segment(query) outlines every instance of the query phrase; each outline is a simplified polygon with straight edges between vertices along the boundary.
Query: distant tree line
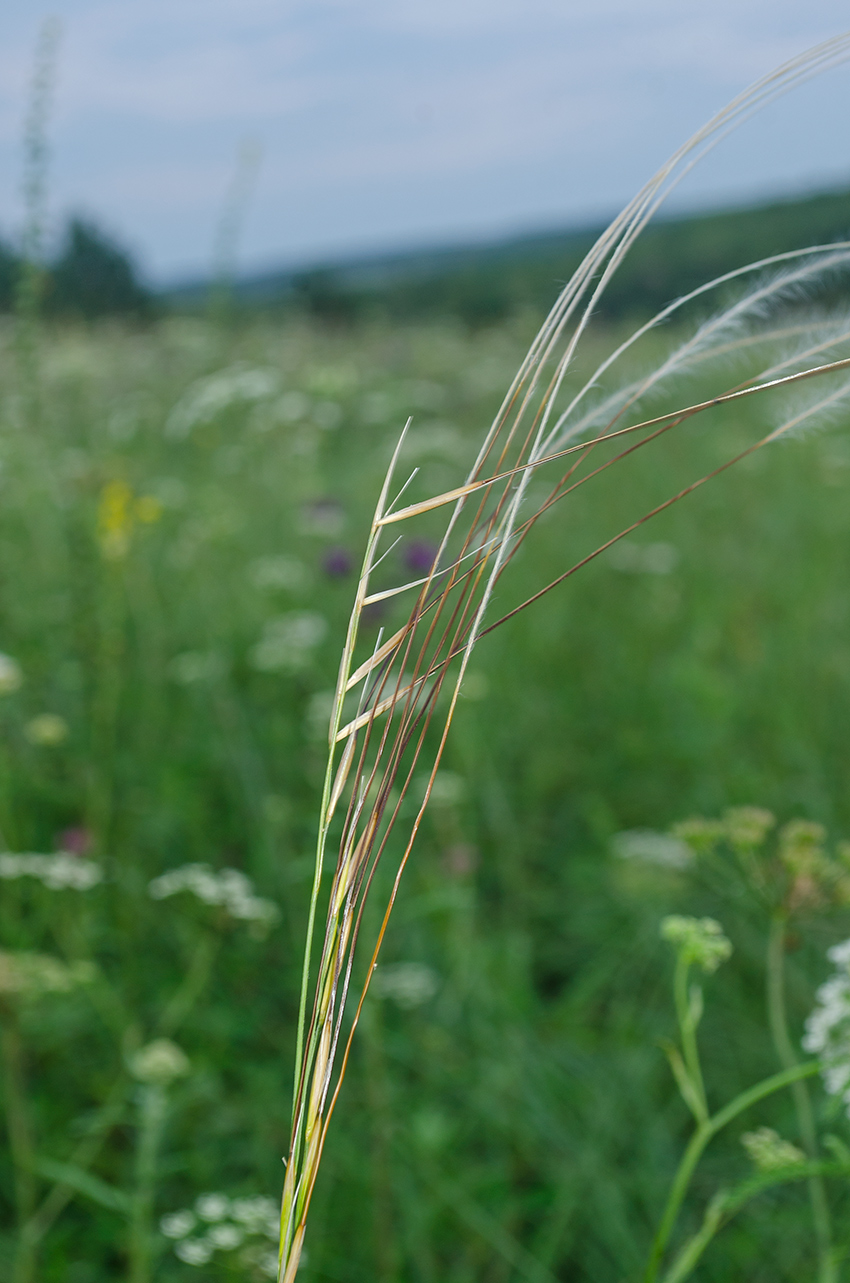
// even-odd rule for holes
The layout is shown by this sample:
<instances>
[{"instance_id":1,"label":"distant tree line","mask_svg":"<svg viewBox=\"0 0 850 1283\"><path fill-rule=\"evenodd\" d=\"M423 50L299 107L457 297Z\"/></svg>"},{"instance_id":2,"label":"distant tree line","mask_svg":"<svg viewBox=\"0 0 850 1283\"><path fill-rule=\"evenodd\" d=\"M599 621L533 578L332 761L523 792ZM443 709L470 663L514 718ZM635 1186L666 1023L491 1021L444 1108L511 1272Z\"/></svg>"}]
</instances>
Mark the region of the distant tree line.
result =
<instances>
[{"instance_id":1,"label":"distant tree line","mask_svg":"<svg viewBox=\"0 0 850 1283\"><path fill-rule=\"evenodd\" d=\"M135 266L129 253L91 221L80 217L72 217L67 224L57 252L43 265L40 304L45 315L60 318L93 320L103 316L120 315L141 319L148 318L155 313L155 302L152 294L139 281ZM24 264L20 255L8 241L0 240L0 311L12 311L15 305Z\"/></svg>"},{"instance_id":2,"label":"distant tree line","mask_svg":"<svg viewBox=\"0 0 850 1283\"><path fill-rule=\"evenodd\" d=\"M473 326L494 323L526 307L547 311L602 229L521 236L498 244L400 256L393 260L345 264L304 271L282 282L281 299L329 323L344 324L369 315L399 319L455 315ZM850 194L847 190L718 212L660 219L651 223L629 253L600 300L597 314L610 320L650 314L703 283L753 261L806 246L850 239ZM840 283L827 281L818 288L820 297L837 293ZM264 282L265 306L269 306L271 282ZM244 291L245 304L250 304L250 287Z\"/></svg>"}]
</instances>

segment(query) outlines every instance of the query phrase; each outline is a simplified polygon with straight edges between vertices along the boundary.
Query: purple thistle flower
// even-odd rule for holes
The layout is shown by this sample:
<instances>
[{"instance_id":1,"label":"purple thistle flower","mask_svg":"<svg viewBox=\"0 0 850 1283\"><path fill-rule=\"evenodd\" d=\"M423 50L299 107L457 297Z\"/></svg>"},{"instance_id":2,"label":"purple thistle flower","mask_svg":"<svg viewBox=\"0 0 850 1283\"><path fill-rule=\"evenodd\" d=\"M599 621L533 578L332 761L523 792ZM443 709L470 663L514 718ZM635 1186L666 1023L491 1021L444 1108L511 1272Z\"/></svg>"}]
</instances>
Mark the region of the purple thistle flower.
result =
<instances>
[{"instance_id":1,"label":"purple thistle flower","mask_svg":"<svg viewBox=\"0 0 850 1283\"><path fill-rule=\"evenodd\" d=\"M72 826L55 835L55 843L58 850L83 857L91 848L93 843L93 837L89 830L82 826Z\"/></svg>"},{"instance_id":2,"label":"purple thistle flower","mask_svg":"<svg viewBox=\"0 0 850 1283\"><path fill-rule=\"evenodd\" d=\"M402 552L402 559L406 568L413 573L423 575L427 574L433 568L438 552L438 546L431 541L422 539L414 539L404 546Z\"/></svg>"},{"instance_id":3,"label":"purple thistle flower","mask_svg":"<svg viewBox=\"0 0 850 1283\"><path fill-rule=\"evenodd\" d=\"M352 557L346 548L338 546L327 549L322 560L322 567L326 575L332 578L341 578L350 574L352 569Z\"/></svg>"}]
</instances>

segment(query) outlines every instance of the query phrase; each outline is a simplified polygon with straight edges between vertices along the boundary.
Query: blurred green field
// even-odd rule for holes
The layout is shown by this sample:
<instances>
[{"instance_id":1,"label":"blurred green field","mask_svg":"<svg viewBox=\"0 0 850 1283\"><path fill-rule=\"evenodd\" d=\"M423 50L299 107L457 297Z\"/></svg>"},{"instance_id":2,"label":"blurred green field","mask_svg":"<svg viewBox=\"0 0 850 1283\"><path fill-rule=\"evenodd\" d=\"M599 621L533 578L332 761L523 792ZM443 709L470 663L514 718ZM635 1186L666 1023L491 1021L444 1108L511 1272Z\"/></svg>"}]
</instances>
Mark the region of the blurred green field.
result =
<instances>
[{"instance_id":1,"label":"blurred green field","mask_svg":"<svg viewBox=\"0 0 850 1283\"><path fill-rule=\"evenodd\" d=\"M103 1192L133 1186L140 1095L125 1067L137 1049L165 1031L186 1052L191 1070L171 1090L154 1211L157 1220L208 1193L279 1197L288 1133L296 1000L329 702L368 522L398 429L414 415L405 461L419 466L422 492L458 485L536 327L529 315L484 330L443 323L324 329L299 319L229 329L178 316L150 328L53 328L23 357L12 322L0 334L0 650L21 667L0 698L0 830L7 852L51 853L70 843L104 866L106 878L88 891L53 890L28 877L2 883L0 947L95 961L99 977L76 991L17 1006L40 1197L91 1132L97 1109L115 1103L95 1157L41 1246L38 1283L107 1283L127 1277L127 1219ZM639 1274L689 1123L658 1041L673 1034L669 951L658 939L659 920L668 912L711 914L723 921L736 954L709 984L703 1036L709 1095L719 1102L777 1068L763 1018L762 938L747 908L679 871L634 868L610 854L613 835L747 802L822 822L833 837L850 836L850 595L850 443L840 420L828 430L763 451L702 489L479 644L446 756L440 790L414 854L387 941L383 981L368 1002L319 1182L303 1279L404 1283L625 1283ZM500 586L499 613L752 438L776 409L768 404L708 415L644 450L542 518ZM762 1196L725 1231L698 1271L702 1283L770 1283L814 1277L805 1191L794 1186ZM185 896L152 900L149 880L192 861L243 871L281 913L267 935ZM813 918L789 960L794 1036L826 971L825 945L850 934L847 910ZM765 1122L794 1137L790 1100L775 1097L714 1145L695 1189L694 1217L718 1184L748 1170L739 1133ZM255 1277L226 1252L199 1266L180 1261L160 1235L154 1277L162 1283ZM5 1277L12 1278L15 1191L7 1146L0 1157ZM422 554L408 539L384 563L391 583ZM695 379L670 393L695 401L706 388ZM183 983L185 1018L167 1004ZM37 360L38 395L22 375ZM392 626L391 610L369 625Z\"/></svg>"}]
</instances>

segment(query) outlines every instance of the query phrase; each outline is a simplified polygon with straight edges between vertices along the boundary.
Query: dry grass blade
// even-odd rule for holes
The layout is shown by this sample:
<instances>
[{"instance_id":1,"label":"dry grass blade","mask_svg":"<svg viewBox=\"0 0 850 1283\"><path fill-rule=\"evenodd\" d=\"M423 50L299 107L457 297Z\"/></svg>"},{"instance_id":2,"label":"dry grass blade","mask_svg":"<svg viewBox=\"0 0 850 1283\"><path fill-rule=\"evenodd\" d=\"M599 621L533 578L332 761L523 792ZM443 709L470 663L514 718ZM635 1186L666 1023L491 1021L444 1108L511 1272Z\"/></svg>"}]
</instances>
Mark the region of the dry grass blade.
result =
<instances>
[{"instance_id":1,"label":"dry grass blade","mask_svg":"<svg viewBox=\"0 0 850 1283\"><path fill-rule=\"evenodd\" d=\"M464 482L450 491L396 508L387 502L402 442L396 449L375 511L342 658L329 730L330 747L323 797L302 984L291 1139L282 1204L280 1283L293 1282L303 1244L307 1215L327 1131L346 1068L352 1040L402 876L433 788L470 655L478 638L544 594L644 520L670 506L734 461L730 460L659 505L578 562L494 624L484 625L495 585L541 514L626 456L707 410L850 368L850 356L785 374L802 356L786 356L758 375L707 400L629 424L622 422L648 390L689 363L750 345L753 335L740 330L741 318L758 319L767 305L787 296L789 285L846 264L850 245L819 247L780 259L805 259L784 277L759 282L747 298L730 306L652 374L586 409L591 383L614 366L633 341L622 343L560 411L559 398L596 301L637 235L682 174L729 129L786 88L849 56L850 34L817 47L751 87L678 151L603 234L567 285L524 360ZM435 561L423 579L375 594L369 590L384 528L428 518L440 509L449 509ZM408 617L371 655L354 664L364 604L418 590ZM365 902L382 858L392 862L392 883L377 938L369 942L355 1011L348 1010ZM335 840L336 862L312 990L313 942L331 826L343 815ZM844 384L737 454L741 458L838 403L849 391ZM531 476L565 458L568 468L543 502L536 501L520 521ZM397 823L424 751L428 751L425 790L401 833ZM638 438L582 475L574 475L594 451L607 451L637 434ZM807 349L813 356L836 348L847 325ZM344 715L345 698L362 683L358 707ZM681 306L678 301L635 333L638 337ZM743 269L695 291L694 297L748 270ZM334 1079L340 1044L344 1050Z\"/></svg>"}]
</instances>

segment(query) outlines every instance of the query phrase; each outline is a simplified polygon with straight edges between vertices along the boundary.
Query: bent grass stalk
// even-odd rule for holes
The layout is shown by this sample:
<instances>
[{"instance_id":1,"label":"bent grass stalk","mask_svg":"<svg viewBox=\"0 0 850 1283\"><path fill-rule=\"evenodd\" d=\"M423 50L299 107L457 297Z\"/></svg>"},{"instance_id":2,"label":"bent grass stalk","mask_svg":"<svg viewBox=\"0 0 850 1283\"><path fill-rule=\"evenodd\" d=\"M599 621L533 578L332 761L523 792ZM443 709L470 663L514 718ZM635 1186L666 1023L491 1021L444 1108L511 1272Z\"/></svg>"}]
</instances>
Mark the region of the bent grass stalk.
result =
<instances>
[{"instance_id":1,"label":"bent grass stalk","mask_svg":"<svg viewBox=\"0 0 850 1283\"><path fill-rule=\"evenodd\" d=\"M847 339L846 331L773 364L757 375L702 402L622 426L621 421L662 378L753 344L749 333L729 337L742 320L760 320L766 306L784 300L790 287L850 264L850 245L821 246L766 260L706 284L687 298L704 294L751 270L803 258L803 263L785 275L764 282L701 329L693 340L651 374L578 417L595 384L643 333L663 322L684 300L671 304L616 349L558 413L555 406L596 302L633 241L682 176L731 129L783 91L850 56L849 32L787 63L740 95L671 158L597 241L564 290L528 351L461 487L399 508L389 499L407 427L394 450L373 517L341 661L329 727L329 751L324 782L299 1005L291 1137L282 1202L279 1283L292 1283L301 1257L309 1207L328 1130L348 1062L352 1042L405 867L428 804L471 653L476 641L556 586L625 535L740 460L840 404L850 393L850 380L792 416L751 445L640 517L486 628L483 623L496 585L535 521L556 503L630 454L710 409L848 370L850 356L783 373ZM369 592L384 529L430 516L444 507L449 509L437 555L427 576L387 591ZM785 1071L741 1096L713 1118L702 1117L671 1195L674 1220L695 1163L714 1133L749 1104L815 1070L809 1065ZM386 853L395 866L391 889L350 1020L347 1010L365 904L379 863ZM415 591L409 619L355 668L360 620L368 603ZM344 815L311 1001L314 944L323 876L334 817L344 802ZM403 839L393 844L395 826L427 741L430 756L424 793ZM531 477L558 460L568 466L545 500L520 521ZM578 477L576 472L593 453L642 432L638 440ZM565 443L601 424L591 439ZM360 689L355 716L345 707Z\"/></svg>"}]
</instances>

